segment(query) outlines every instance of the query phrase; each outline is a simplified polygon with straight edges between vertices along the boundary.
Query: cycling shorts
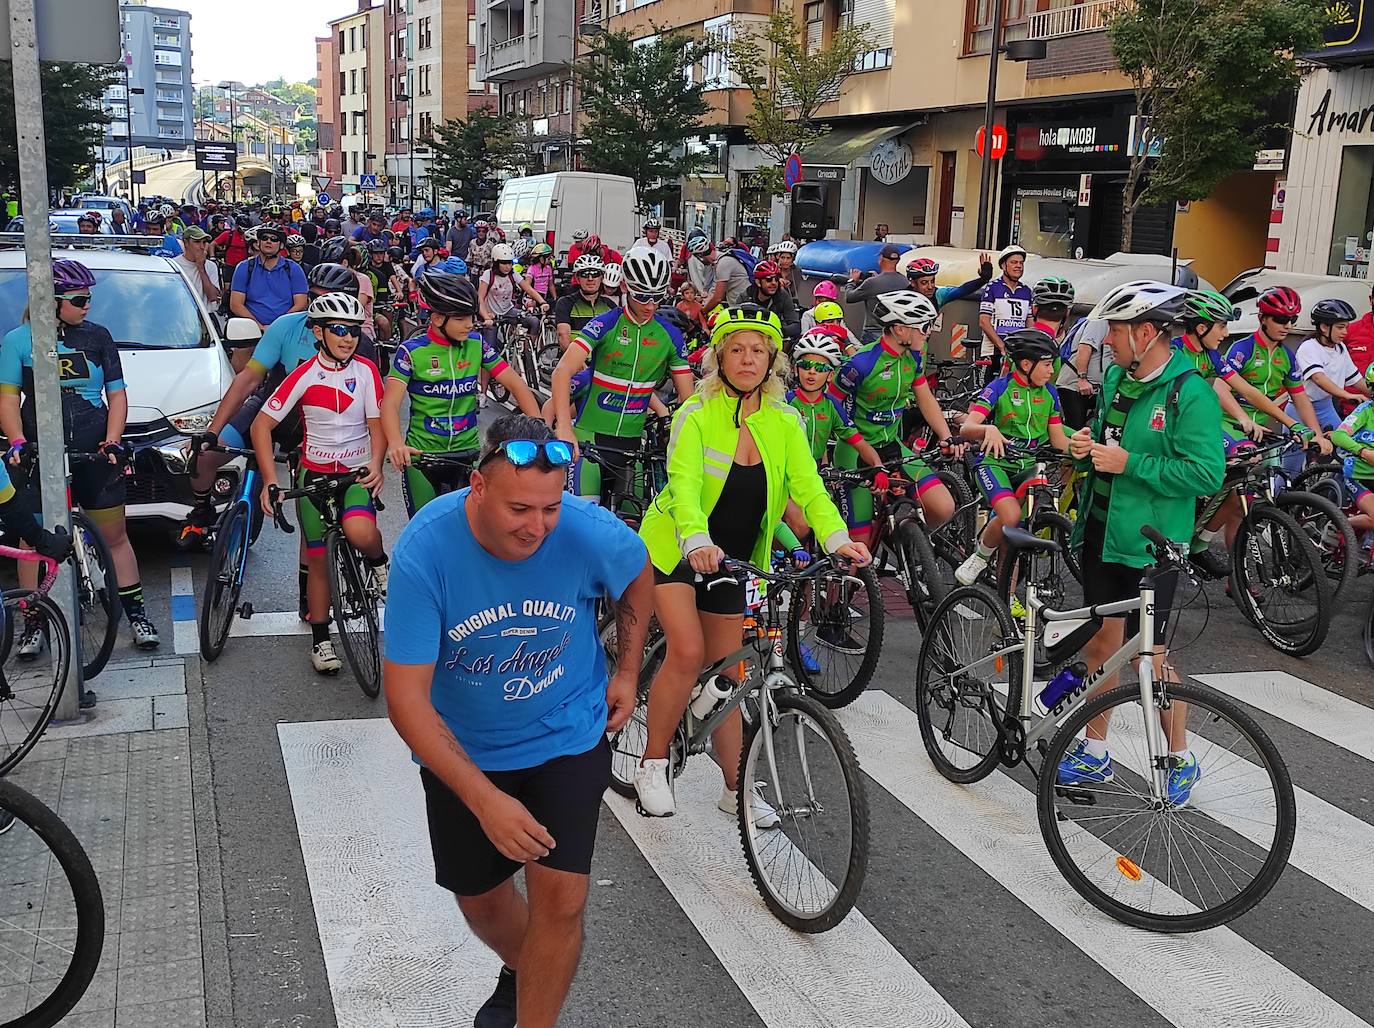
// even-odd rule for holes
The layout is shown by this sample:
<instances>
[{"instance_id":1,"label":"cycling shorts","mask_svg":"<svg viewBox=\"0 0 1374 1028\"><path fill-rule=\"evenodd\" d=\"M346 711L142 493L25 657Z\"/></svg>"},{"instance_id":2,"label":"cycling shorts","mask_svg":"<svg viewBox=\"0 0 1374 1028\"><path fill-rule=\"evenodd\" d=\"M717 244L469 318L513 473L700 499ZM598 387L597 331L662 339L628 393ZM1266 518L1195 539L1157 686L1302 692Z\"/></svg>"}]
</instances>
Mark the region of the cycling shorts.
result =
<instances>
[{"instance_id":1,"label":"cycling shorts","mask_svg":"<svg viewBox=\"0 0 1374 1028\"><path fill-rule=\"evenodd\" d=\"M123 520L127 492L124 466L112 464L93 458L73 458L71 464L71 502L82 509L98 524ZM68 449L73 452L94 453L105 437L104 421L84 420L80 425L69 426L66 441ZM32 477L20 468L9 468L16 490L27 490L32 493L34 510L41 509L38 464L34 462Z\"/></svg>"},{"instance_id":2,"label":"cycling shorts","mask_svg":"<svg viewBox=\"0 0 1374 1028\"><path fill-rule=\"evenodd\" d=\"M1015 490L1035 473L1035 464L1027 466L1019 462L1000 462L993 460L985 460L976 465L975 478L981 491L990 508L1003 499L1015 496Z\"/></svg>"},{"instance_id":3,"label":"cycling shorts","mask_svg":"<svg viewBox=\"0 0 1374 1028\"><path fill-rule=\"evenodd\" d=\"M403 493L407 511L410 517L436 497L468 486L471 470L476 466L480 451L471 450L462 452L433 455L461 463L451 467L420 467L413 464L405 469L402 476Z\"/></svg>"},{"instance_id":4,"label":"cycling shorts","mask_svg":"<svg viewBox=\"0 0 1374 1028\"><path fill-rule=\"evenodd\" d=\"M341 520L345 523L353 517L364 517L376 522L376 511L371 493L353 479L352 475L323 474L302 468L297 477L297 487L304 487L322 480L349 483L343 491L341 507ZM310 499L302 497L297 500L297 516L308 553L321 554L325 547L325 526L322 513Z\"/></svg>"},{"instance_id":5,"label":"cycling shorts","mask_svg":"<svg viewBox=\"0 0 1374 1028\"><path fill-rule=\"evenodd\" d=\"M1084 605L1106 604L1139 597L1142 569L1101 560L1105 541L1105 525L1099 517L1088 517L1082 548L1079 556L1082 573ZM1179 572L1175 570L1155 574L1154 638L1157 644L1164 642L1178 584ZM1139 630L1139 612L1125 614L1125 638L1129 638Z\"/></svg>"},{"instance_id":6,"label":"cycling shorts","mask_svg":"<svg viewBox=\"0 0 1374 1028\"><path fill-rule=\"evenodd\" d=\"M1345 487L1351 503L1358 505L1366 496L1374 496L1374 481L1360 480L1346 475L1345 480Z\"/></svg>"},{"instance_id":7,"label":"cycling shorts","mask_svg":"<svg viewBox=\"0 0 1374 1028\"><path fill-rule=\"evenodd\" d=\"M680 584L695 588L697 611L722 616L743 616L746 605L746 586L725 573L709 574L699 576L684 559L669 574L654 568L655 585Z\"/></svg>"},{"instance_id":8,"label":"cycling shorts","mask_svg":"<svg viewBox=\"0 0 1374 1028\"><path fill-rule=\"evenodd\" d=\"M916 457L908 447L899 441L875 445L875 449L884 463L890 464L899 460L905 474L916 486L916 496L920 496L930 489L944 486L938 476L923 459ZM874 507L872 492L866 484L845 490L839 505L849 528L864 531L872 523ZM834 462L836 467L852 470L860 465L858 451L846 442L840 441L835 445Z\"/></svg>"}]
</instances>

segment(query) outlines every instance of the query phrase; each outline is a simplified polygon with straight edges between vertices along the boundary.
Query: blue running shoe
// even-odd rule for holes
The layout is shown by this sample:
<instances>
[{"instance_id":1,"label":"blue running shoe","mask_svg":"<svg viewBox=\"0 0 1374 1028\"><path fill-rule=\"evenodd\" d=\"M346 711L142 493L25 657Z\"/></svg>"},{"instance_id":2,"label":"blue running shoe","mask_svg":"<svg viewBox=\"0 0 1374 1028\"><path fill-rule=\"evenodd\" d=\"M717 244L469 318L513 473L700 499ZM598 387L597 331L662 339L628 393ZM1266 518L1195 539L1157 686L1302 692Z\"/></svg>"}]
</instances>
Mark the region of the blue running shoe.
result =
<instances>
[{"instance_id":1,"label":"blue running shoe","mask_svg":"<svg viewBox=\"0 0 1374 1028\"><path fill-rule=\"evenodd\" d=\"M1060 786L1070 786L1088 784L1104 784L1111 781L1115 775L1109 754L1099 759L1088 753L1084 740L1079 740L1073 749L1066 753L1058 766L1057 781Z\"/></svg>"},{"instance_id":2,"label":"blue running shoe","mask_svg":"<svg viewBox=\"0 0 1374 1028\"><path fill-rule=\"evenodd\" d=\"M1166 782L1167 799L1172 806L1180 808L1188 804L1192 790L1201 777L1201 769L1194 754L1190 750L1185 763L1175 766L1171 769Z\"/></svg>"},{"instance_id":3,"label":"blue running shoe","mask_svg":"<svg viewBox=\"0 0 1374 1028\"><path fill-rule=\"evenodd\" d=\"M815 655L813 650L804 643L799 643L799 649L801 662L804 669L808 674L818 674L821 670L821 666Z\"/></svg>"}]
</instances>

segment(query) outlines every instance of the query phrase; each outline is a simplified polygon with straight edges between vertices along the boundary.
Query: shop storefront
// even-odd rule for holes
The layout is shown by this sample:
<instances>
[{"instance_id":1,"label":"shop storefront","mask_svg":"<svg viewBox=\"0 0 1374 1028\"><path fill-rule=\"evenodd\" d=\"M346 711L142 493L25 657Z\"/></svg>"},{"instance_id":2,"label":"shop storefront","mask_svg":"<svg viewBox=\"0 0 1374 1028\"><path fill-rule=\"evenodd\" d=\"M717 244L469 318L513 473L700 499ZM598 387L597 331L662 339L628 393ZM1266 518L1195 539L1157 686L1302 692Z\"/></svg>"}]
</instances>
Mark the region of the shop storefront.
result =
<instances>
[{"instance_id":1,"label":"shop storefront","mask_svg":"<svg viewBox=\"0 0 1374 1028\"><path fill-rule=\"evenodd\" d=\"M1066 258L1101 258L1121 250L1124 188L1129 168L1128 142L1134 108L1129 98L1118 101L1014 107L1006 111L1010 148L1002 163L997 236L999 246L1015 243L1038 255ZM1134 251L1167 253L1172 239L1172 208L1142 208L1135 217Z\"/></svg>"}]
</instances>

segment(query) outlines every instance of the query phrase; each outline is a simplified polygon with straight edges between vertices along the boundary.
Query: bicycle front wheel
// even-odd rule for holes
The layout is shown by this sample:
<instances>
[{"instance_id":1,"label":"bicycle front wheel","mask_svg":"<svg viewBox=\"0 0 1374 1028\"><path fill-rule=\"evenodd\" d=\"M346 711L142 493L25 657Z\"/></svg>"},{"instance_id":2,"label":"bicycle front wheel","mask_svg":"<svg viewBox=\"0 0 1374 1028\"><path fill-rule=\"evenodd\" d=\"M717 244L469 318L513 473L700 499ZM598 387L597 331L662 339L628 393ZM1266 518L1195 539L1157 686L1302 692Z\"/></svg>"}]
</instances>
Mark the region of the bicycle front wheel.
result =
<instances>
[{"instance_id":1,"label":"bicycle front wheel","mask_svg":"<svg viewBox=\"0 0 1374 1028\"><path fill-rule=\"evenodd\" d=\"M870 682L881 653L885 616L879 584L872 568L859 568L852 571L830 570L815 576L792 592L788 612L788 663L807 692L831 710L853 703Z\"/></svg>"},{"instance_id":2,"label":"bicycle front wheel","mask_svg":"<svg viewBox=\"0 0 1374 1028\"><path fill-rule=\"evenodd\" d=\"M634 775L642 760L647 743L647 713L649 689L654 675L661 664L666 649L666 640L656 621L651 621L637 687L636 706L630 718L620 730L611 734L608 739L611 752L611 787L618 794L631 799L635 798ZM618 642L617 625L614 612L606 612L599 625L599 637L607 664L608 675L615 675L618 664Z\"/></svg>"},{"instance_id":3,"label":"bicycle front wheel","mask_svg":"<svg viewBox=\"0 0 1374 1028\"><path fill-rule=\"evenodd\" d=\"M72 515L79 625L84 680L89 680L97 676L105 666L116 644L120 612L113 558L107 544L92 520L83 511L73 511Z\"/></svg>"},{"instance_id":4,"label":"bicycle front wheel","mask_svg":"<svg viewBox=\"0 0 1374 1028\"><path fill-rule=\"evenodd\" d=\"M220 655L229 634L238 605L242 584L241 570L249 547L251 531L250 516L245 502L235 501L223 516L216 531L214 547L202 598L199 627L200 652L203 659L211 663Z\"/></svg>"},{"instance_id":5,"label":"bicycle front wheel","mask_svg":"<svg viewBox=\"0 0 1374 1028\"><path fill-rule=\"evenodd\" d=\"M552 341L547 341L540 345L537 355L538 379L539 388L546 394L550 393L552 373L562 355L555 337Z\"/></svg>"},{"instance_id":6,"label":"bicycle front wheel","mask_svg":"<svg viewBox=\"0 0 1374 1028\"><path fill-rule=\"evenodd\" d=\"M371 569L366 567L361 556L338 531L330 531L327 541L329 580L334 618L346 658L364 695L374 700L379 693L381 682L381 661L377 607Z\"/></svg>"},{"instance_id":7,"label":"bicycle front wheel","mask_svg":"<svg viewBox=\"0 0 1374 1028\"><path fill-rule=\"evenodd\" d=\"M1333 612L1332 588L1315 547L1302 528L1290 516L1270 506L1256 506L1242 520L1233 544L1232 595L1247 617L1274 648L1294 656L1306 656L1317 650L1326 638Z\"/></svg>"},{"instance_id":8,"label":"bicycle front wheel","mask_svg":"<svg viewBox=\"0 0 1374 1028\"><path fill-rule=\"evenodd\" d=\"M12 770L35 745L53 718L71 660L71 637L64 615L48 597L22 590L6 592L3 599L5 640L3 669L0 673L0 777ZM35 653L20 653L21 641L32 633L47 642Z\"/></svg>"},{"instance_id":9,"label":"bicycle front wheel","mask_svg":"<svg viewBox=\"0 0 1374 1028\"><path fill-rule=\"evenodd\" d=\"M1269 737L1237 703L1205 687L1182 683L1160 691L1152 708L1142 707L1138 685L1120 686L1091 699L1065 720L1049 744L1038 789L1038 821L1052 860L1072 887L1094 906L1127 925L1159 932L1192 932L1223 925L1254 907L1273 887L1287 864L1297 822L1293 789L1287 768ZM1176 741L1185 733L1199 773L1187 789L1178 778L1156 799L1150 769L1168 754L1155 754L1147 742L1147 720L1174 726ZM1089 720L1108 717L1109 779L1061 786L1056 768L1076 746Z\"/></svg>"},{"instance_id":10,"label":"bicycle front wheel","mask_svg":"<svg viewBox=\"0 0 1374 1028\"><path fill-rule=\"evenodd\" d=\"M1334 601L1359 567L1359 545L1354 531L1340 507L1326 496L1319 493L1288 489L1274 497L1275 505L1289 515L1307 535L1312 542L1319 556L1322 568L1331 582Z\"/></svg>"},{"instance_id":11,"label":"bicycle front wheel","mask_svg":"<svg viewBox=\"0 0 1374 1028\"><path fill-rule=\"evenodd\" d=\"M919 627L924 631L933 611L947 593L948 587L935 558L934 551L924 525L914 516L898 523L894 539L898 552L899 571L905 593Z\"/></svg>"},{"instance_id":12,"label":"bicycle front wheel","mask_svg":"<svg viewBox=\"0 0 1374 1028\"><path fill-rule=\"evenodd\" d=\"M851 743L832 713L810 697L774 692L776 724L757 718L751 724L742 754L737 795L741 838L750 873L766 905L778 919L796 931L822 933L840 923L853 908L866 873L868 858L868 807L861 773ZM771 767L765 742L771 737L773 759Z\"/></svg>"},{"instance_id":13,"label":"bicycle front wheel","mask_svg":"<svg viewBox=\"0 0 1374 1028\"><path fill-rule=\"evenodd\" d=\"M7 897L22 898L24 904L0 908L0 923L0 946L6 954L2 979L10 995L17 993L17 1008L7 1004L0 1016L6 1016L5 1028L53 1028L75 1007L92 982L102 953L105 931L105 914L99 881L86 854L68 826L42 802L9 781L0 780L0 824L9 824L0 836L0 885Z\"/></svg>"}]
</instances>

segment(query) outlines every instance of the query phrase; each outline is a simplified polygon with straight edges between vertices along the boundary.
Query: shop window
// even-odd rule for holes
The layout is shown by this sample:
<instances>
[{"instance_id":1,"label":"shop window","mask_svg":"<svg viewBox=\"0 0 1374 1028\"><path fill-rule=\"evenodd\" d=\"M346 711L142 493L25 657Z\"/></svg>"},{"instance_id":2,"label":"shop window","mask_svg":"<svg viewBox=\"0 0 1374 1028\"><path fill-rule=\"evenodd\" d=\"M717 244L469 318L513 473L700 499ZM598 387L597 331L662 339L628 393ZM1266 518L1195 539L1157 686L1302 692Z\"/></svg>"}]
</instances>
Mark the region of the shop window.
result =
<instances>
[{"instance_id":1,"label":"shop window","mask_svg":"<svg viewBox=\"0 0 1374 1028\"><path fill-rule=\"evenodd\" d=\"M1070 187L1019 187L1014 194L1012 210L1011 240L1033 253L1048 257L1070 258L1073 254L1074 221L1077 209L1077 191Z\"/></svg>"},{"instance_id":2,"label":"shop window","mask_svg":"<svg viewBox=\"0 0 1374 1028\"><path fill-rule=\"evenodd\" d=\"M1341 169L1337 189L1333 227L1327 273L1346 277L1369 278L1370 250L1374 245L1374 146L1347 146L1342 149Z\"/></svg>"}]
</instances>

